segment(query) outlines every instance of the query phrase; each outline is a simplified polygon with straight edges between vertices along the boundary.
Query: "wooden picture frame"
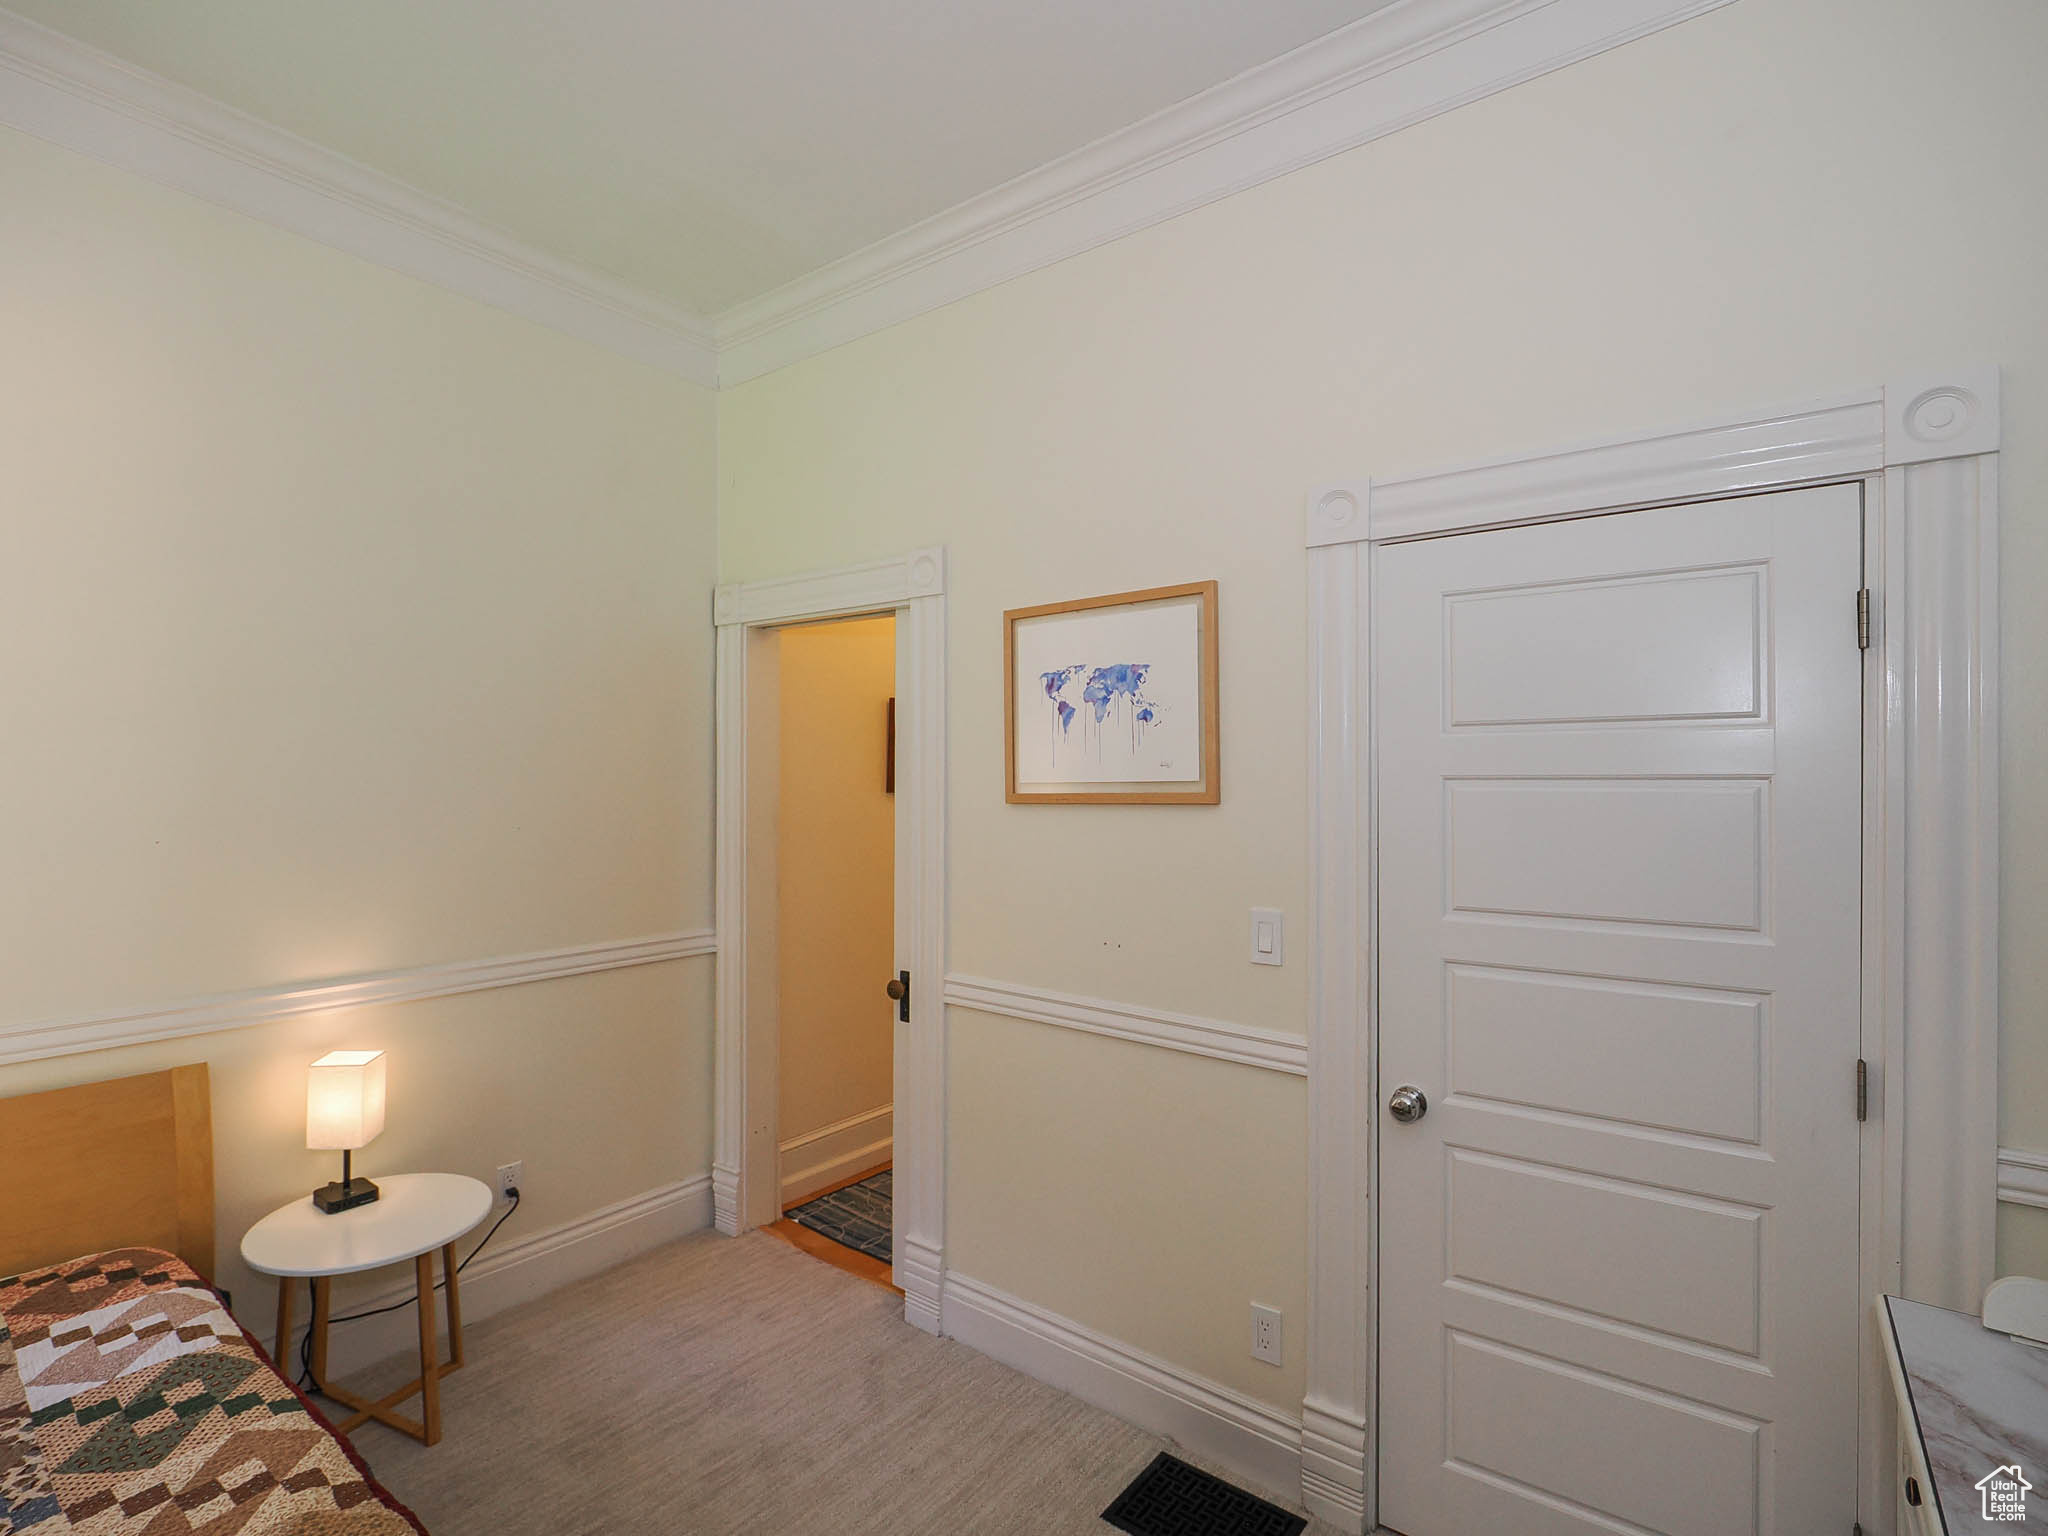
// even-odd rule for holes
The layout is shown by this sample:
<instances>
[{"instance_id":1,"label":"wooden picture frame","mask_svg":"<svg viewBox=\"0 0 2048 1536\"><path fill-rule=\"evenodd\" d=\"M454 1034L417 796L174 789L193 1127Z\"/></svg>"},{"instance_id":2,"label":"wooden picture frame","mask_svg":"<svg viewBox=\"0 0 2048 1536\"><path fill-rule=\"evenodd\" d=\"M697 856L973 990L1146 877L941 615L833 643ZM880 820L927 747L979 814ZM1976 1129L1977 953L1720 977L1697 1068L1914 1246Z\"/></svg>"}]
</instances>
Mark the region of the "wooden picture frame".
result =
<instances>
[{"instance_id":1,"label":"wooden picture frame","mask_svg":"<svg viewBox=\"0 0 2048 1536\"><path fill-rule=\"evenodd\" d=\"M1209 581L1151 588L1009 610L1004 613L1004 713L1006 800L1011 804L1219 805L1220 801L1218 582ZM1033 621L1122 610L1165 610L1193 608L1196 629L1191 641L1176 639L1171 656L1074 658L1073 665L1041 673L1041 686L1027 693L1019 687L1020 625L1026 629L1025 649L1031 648ZM1022 728L1048 732L1053 761L1077 718L1084 734L1108 724L1107 710L1116 709L1133 745L1110 758L1131 761L1144 754L1156 711L1172 715L1196 714L1191 727L1172 721L1173 756L1155 767L1177 770L1172 777L1080 779L1019 778L1020 710L1039 703L1053 713ZM1173 691L1173 703L1161 706L1139 692L1155 674L1163 674ZM1086 651L1087 626L1067 625L1057 632L1079 642L1070 648ZM1191 778L1184 773L1184 757L1199 756L1199 774ZM1191 682L1184 674L1191 661L1197 675ZM1076 703L1077 684L1087 704Z\"/></svg>"}]
</instances>

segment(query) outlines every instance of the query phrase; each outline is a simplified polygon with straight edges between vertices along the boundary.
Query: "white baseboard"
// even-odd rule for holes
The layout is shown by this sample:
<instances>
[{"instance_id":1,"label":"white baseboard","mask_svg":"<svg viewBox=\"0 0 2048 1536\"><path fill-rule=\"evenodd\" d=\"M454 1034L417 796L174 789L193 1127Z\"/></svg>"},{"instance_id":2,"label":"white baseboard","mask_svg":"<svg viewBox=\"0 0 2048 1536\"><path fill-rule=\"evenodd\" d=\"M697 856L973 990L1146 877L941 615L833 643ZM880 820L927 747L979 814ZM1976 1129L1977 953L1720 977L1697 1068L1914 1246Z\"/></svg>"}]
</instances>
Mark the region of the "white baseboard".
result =
<instances>
[{"instance_id":1,"label":"white baseboard","mask_svg":"<svg viewBox=\"0 0 2048 1536\"><path fill-rule=\"evenodd\" d=\"M944 1277L942 1249L908 1232L901 1232L892 1268L892 1278L904 1295L904 1321L934 1337L942 1334Z\"/></svg>"},{"instance_id":2,"label":"white baseboard","mask_svg":"<svg viewBox=\"0 0 2048 1536\"><path fill-rule=\"evenodd\" d=\"M893 1139L893 1106L887 1104L782 1142L779 1147L780 1207L786 1208L813 1193L891 1159Z\"/></svg>"},{"instance_id":3,"label":"white baseboard","mask_svg":"<svg viewBox=\"0 0 2048 1536\"><path fill-rule=\"evenodd\" d=\"M1287 1506L1301 1506L1301 1424L1276 1409L950 1270L943 1291L943 1333L1025 1373L1070 1393L1215 1462Z\"/></svg>"},{"instance_id":4,"label":"white baseboard","mask_svg":"<svg viewBox=\"0 0 2048 1536\"><path fill-rule=\"evenodd\" d=\"M711 1225L711 1178L707 1173L631 1197L554 1227L517 1237L517 1216L461 1276L461 1303L465 1326L615 1266L647 1250ZM394 1355L417 1351L417 1322L410 1306L332 1328L329 1354L330 1375L338 1380ZM274 1287L265 1284L263 1296L250 1298L263 1312L245 1302L238 1311L267 1350L275 1336ZM414 1286L409 1274L374 1295L350 1298L345 1311L360 1312L410 1300ZM302 1320L294 1335L294 1349L306 1330L307 1306L302 1292L294 1308ZM457 1244L465 1255L486 1227ZM287 1375L296 1375L295 1359L281 1364Z\"/></svg>"}]
</instances>

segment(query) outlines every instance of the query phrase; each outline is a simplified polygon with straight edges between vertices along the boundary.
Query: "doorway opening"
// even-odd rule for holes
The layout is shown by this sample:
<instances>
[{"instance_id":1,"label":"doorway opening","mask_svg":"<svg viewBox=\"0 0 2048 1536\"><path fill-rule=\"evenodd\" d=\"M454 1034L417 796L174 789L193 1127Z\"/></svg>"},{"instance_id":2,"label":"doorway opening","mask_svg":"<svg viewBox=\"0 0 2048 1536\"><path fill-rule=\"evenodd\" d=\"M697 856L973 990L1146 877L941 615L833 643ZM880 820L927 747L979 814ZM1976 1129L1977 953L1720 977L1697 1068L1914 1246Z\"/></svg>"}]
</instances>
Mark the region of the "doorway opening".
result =
<instances>
[{"instance_id":1,"label":"doorway opening","mask_svg":"<svg viewBox=\"0 0 2048 1536\"><path fill-rule=\"evenodd\" d=\"M777 683L784 630L887 615L893 621L895 697L892 887L886 897L895 951L884 971L852 986L855 1006L876 1008L892 1032L889 1156L890 1279L902 1294L906 1322L935 1335L941 1328L945 1267L946 564L942 546L865 564L718 587L713 603L717 635L717 927L715 1115L711 1179L714 1225L732 1236L781 1221L780 976L778 842L781 710ZM885 739L880 760L859 770L870 781L890 768Z\"/></svg>"},{"instance_id":2,"label":"doorway opening","mask_svg":"<svg viewBox=\"0 0 2048 1536\"><path fill-rule=\"evenodd\" d=\"M774 1234L844 1270L888 1286L892 1261L894 1010L885 989L895 970L894 914L896 621L889 613L766 630L758 676L774 678L774 747L752 758L755 792L772 803L776 1045Z\"/></svg>"}]
</instances>

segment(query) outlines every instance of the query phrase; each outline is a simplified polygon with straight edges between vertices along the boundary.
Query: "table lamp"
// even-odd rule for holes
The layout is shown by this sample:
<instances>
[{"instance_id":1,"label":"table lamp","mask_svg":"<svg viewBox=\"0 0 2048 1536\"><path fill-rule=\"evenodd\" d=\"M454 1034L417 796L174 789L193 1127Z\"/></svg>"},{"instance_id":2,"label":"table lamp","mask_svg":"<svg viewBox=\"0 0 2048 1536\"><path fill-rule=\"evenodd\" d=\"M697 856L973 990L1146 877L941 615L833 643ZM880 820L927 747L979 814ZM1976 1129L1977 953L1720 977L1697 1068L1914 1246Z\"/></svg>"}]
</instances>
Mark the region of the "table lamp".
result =
<instances>
[{"instance_id":1,"label":"table lamp","mask_svg":"<svg viewBox=\"0 0 2048 1536\"><path fill-rule=\"evenodd\" d=\"M378 1200L379 1192L373 1181L352 1177L351 1153L372 1141L384 1128L386 1096L386 1059L382 1051L336 1050L311 1063L308 1076L307 1115L307 1147L314 1150L341 1150L343 1157L341 1181L326 1184L313 1192L315 1208L329 1215Z\"/></svg>"}]
</instances>

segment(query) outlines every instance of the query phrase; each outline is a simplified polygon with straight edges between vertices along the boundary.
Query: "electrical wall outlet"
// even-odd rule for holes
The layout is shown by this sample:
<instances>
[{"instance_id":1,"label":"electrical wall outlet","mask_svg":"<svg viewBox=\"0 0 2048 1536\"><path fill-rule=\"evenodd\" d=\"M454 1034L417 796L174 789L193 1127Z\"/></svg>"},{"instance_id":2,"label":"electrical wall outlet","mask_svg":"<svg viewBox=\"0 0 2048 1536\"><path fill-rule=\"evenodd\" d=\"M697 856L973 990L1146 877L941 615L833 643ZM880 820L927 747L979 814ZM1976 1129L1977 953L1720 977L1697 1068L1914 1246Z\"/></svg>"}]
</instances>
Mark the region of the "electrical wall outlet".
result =
<instances>
[{"instance_id":1,"label":"electrical wall outlet","mask_svg":"<svg viewBox=\"0 0 2048 1536\"><path fill-rule=\"evenodd\" d=\"M523 1160L501 1165L497 1170L498 1195L502 1199L509 1199L511 1191L516 1188L523 1190Z\"/></svg>"},{"instance_id":2,"label":"electrical wall outlet","mask_svg":"<svg viewBox=\"0 0 2048 1536\"><path fill-rule=\"evenodd\" d=\"M1254 1303L1251 1307L1251 1353L1254 1358L1276 1366L1282 1365L1282 1313L1277 1309Z\"/></svg>"}]
</instances>

